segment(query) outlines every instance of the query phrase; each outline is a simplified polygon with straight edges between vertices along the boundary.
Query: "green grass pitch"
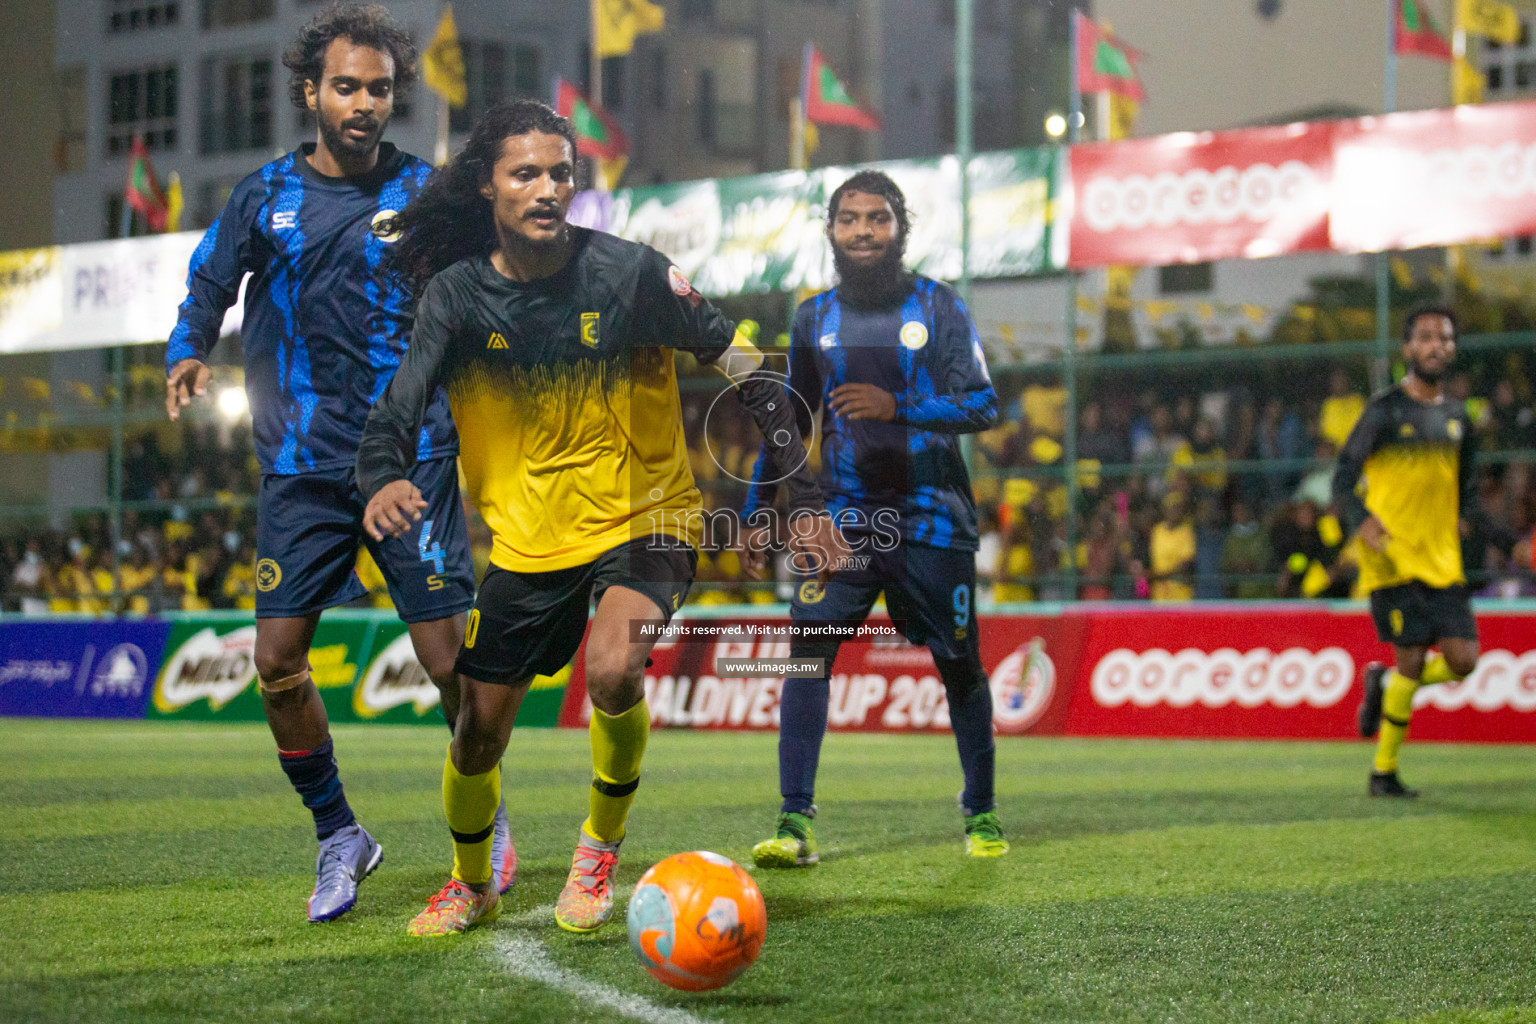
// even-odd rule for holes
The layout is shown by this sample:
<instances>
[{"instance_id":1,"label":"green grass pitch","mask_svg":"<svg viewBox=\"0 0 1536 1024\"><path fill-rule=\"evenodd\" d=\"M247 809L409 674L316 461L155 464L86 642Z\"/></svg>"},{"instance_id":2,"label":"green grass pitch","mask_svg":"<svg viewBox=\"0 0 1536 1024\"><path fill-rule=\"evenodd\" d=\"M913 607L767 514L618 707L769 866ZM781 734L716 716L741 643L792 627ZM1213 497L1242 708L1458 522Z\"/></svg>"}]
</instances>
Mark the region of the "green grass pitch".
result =
<instances>
[{"instance_id":1,"label":"green grass pitch","mask_svg":"<svg viewBox=\"0 0 1536 1024\"><path fill-rule=\"evenodd\" d=\"M1420 1021L1447 1024L1536 1021L1536 762L1527 748L1408 744L1403 774L1426 795L1411 804L1366 799L1368 744L999 740L999 808L1014 850L999 862L962 858L957 767L950 737L829 736L822 763L821 866L790 873L754 872L768 901L769 937L757 965L733 986L713 994L677 994L652 981L634 962L621 920L584 938L560 932L550 914L585 807L589 765L584 732L518 732L504 761L505 789L523 867L500 922L452 940L409 940L404 925L445 878L450 856L438 789L446 732L418 727L348 727L335 731L344 780L355 810L385 846L386 859L347 918L319 927L303 921L315 850L308 818L281 774L264 727L0 720L0 1021L473 1022L611 1021L702 1022ZM777 804L774 735L655 733L619 874L621 898L648 864L673 852L704 847L748 863L750 844L768 834Z\"/></svg>"}]
</instances>

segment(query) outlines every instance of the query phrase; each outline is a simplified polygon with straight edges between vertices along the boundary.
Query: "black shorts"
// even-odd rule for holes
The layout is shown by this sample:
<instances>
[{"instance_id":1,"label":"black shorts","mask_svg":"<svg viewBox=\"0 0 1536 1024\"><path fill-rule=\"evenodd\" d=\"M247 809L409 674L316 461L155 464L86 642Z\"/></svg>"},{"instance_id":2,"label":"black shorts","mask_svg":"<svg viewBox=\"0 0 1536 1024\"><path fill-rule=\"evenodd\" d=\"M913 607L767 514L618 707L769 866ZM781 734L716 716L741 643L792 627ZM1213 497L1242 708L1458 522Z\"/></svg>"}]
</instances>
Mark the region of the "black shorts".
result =
<instances>
[{"instance_id":1,"label":"black shorts","mask_svg":"<svg viewBox=\"0 0 1536 1024\"><path fill-rule=\"evenodd\" d=\"M910 643L928 647L934 656L950 659L964 658L978 651L978 635L974 604L976 574L974 552L931 547L903 542L892 551L876 551L867 544L853 554L870 558L868 564L836 573L824 587L812 580L798 584L792 607L793 622L863 622L877 598L883 591L889 616Z\"/></svg>"},{"instance_id":2,"label":"black shorts","mask_svg":"<svg viewBox=\"0 0 1536 1024\"><path fill-rule=\"evenodd\" d=\"M449 456L416 463L409 475L429 506L405 534L375 542L361 526L366 503L357 488L352 468L292 475L263 474L258 501L256 618L301 617L355 600L368 593L354 571L359 545L367 546L386 581L398 615L407 623L438 620L462 613L474 603L474 580L471 553L459 491L456 458Z\"/></svg>"},{"instance_id":3,"label":"black shorts","mask_svg":"<svg viewBox=\"0 0 1536 1024\"><path fill-rule=\"evenodd\" d=\"M1369 595L1372 617L1381 641L1402 647L1427 647L1446 637L1477 642L1476 624L1471 608L1468 588L1464 585L1436 589L1416 580L1403 584L1376 590Z\"/></svg>"},{"instance_id":4,"label":"black shorts","mask_svg":"<svg viewBox=\"0 0 1536 1024\"><path fill-rule=\"evenodd\" d=\"M467 623L465 637L456 662L456 671L479 681L508 685L539 675L553 675L573 659L585 634L590 607L611 586L620 585L643 594L654 602L668 622L686 598L698 564L695 549L672 540L668 546L653 546L649 538L618 545L591 563L547 572L514 572L491 565L486 573Z\"/></svg>"}]
</instances>

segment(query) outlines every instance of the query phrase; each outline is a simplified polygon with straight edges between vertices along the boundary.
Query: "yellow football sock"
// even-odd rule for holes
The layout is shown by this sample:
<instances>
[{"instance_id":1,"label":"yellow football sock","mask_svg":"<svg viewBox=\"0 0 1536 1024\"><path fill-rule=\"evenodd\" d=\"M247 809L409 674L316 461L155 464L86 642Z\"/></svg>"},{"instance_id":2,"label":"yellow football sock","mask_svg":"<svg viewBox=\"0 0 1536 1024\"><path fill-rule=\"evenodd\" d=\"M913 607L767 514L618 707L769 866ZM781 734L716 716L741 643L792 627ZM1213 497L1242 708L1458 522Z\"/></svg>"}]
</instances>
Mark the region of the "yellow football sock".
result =
<instances>
[{"instance_id":1,"label":"yellow football sock","mask_svg":"<svg viewBox=\"0 0 1536 1024\"><path fill-rule=\"evenodd\" d=\"M649 735L651 715L643 697L636 705L619 715L611 716L594 707L589 728L594 774L589 800L589 816L582 826L583 831L593 839L608 842L623 839L628 810L639 782L640 766Z\"/></svg>"},{"instance_id":2,"label":"yellow football sock","mask_svg":"<svg viewBox=\"0 0 1536 1024\"><path fill-rule=\"evenodd\" d=\"M442 788L444 805L453 839L455 852L453 876L463 882L473 885L483 885L492 879L491 849L494 817L501 798L501 783L499 766L481 774L467 776L460 773L454 765L450 754L445 763Z\"/></svg>"},{"instance_id":3,"label":"yellow football sock","mask_svg":"<svg viewBox=\"0 0 1536 1024\"><path fill-rule=\"evenodd\" d=\"M1432 654L1426 661L1421 677L1421 685L1428 685L1460 680L1466 677L1453 673L1442 654Z\"/></svg>"},{"instance_id":4,"label":"yellow football sock","mask_svg":"<svg viewBox=\"0 0 1536 1024\"><path fill-rule=\"evenodd\" d=\"M1390 674L1384 693L1378 745L1374 763L1375 770L1382 773L1395 772L1398 766L1398 752L1405 738L1412 711L1413 696L1420 684L1416 681L1394 670Z\"/></svg>"}]
</instances>

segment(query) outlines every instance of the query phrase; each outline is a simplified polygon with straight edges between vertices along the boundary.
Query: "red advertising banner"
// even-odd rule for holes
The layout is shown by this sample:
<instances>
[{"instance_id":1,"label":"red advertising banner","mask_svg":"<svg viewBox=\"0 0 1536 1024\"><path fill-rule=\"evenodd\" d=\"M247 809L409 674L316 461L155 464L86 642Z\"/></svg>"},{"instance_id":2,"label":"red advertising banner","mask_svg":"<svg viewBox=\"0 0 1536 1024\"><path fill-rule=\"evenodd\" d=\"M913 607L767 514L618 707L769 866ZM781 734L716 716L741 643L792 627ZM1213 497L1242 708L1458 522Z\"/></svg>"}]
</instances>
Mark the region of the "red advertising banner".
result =
<instances>
[{"instance_id":1,"label":"red advertising banner","mask_svg":"<svg viewBox=\"0 0 1536 1024\"><path fill-rule=\"evenodd\" d=\"M787 658L790 653L788 639L750 636L738 638L663 640L654 647L645 682L654 727L733 729L777 729L780 678L738 678L715 671L718 658ZM1061 734L1075 678L1057 665L1076 666L1086 633L1082 617L993 616L984 620L980 641L983 664L989 675L994 698L994 724L1000 734ZM891 637L844 642L839 652L830 681L829 729L833 731L948 731L949 717L944 688L927 649L908 644L891 630ZM592 709L585 688L584 657L578 657L558 724L585 727ZM788 616L732 620L679 618L674 622L691 627L739 627L748 631L789 626ZM890 626L888 620L872 618L867 625L877 629Z\"/></svg>"},{"instance_id":2,"label":"red advertising banner","mask_svg":"<svg viewBox=\"0 0 1536 1024\"><path fill-rule=\"evenodd\" d=\"M1536 102L1460 106L1452 109L1402 113L1340 122L1335 137L1333 195L1330 230L1332 247L1345 251L1376 251L1461 243L1491 237L1536 234Z\"/></svg>"},{"instance_id":3,"label":"red advertising banner","mask_svg":"<svg viewBox=\"0 0 1536 1024\"><path fill-rule=\"evenodd\" d=\"M1268 256L1329 247L1328 221L1334 123L1321 122L1217 133L1188 133L1073 147L1070 154L1070 266L1078 268L1119 264L1162 264Z\"/></svg>"},{"instance_id":4,"label":"red advertising banner","mask_svg":"<svg viewBox=\"0 0 1536 1024\"><path fill-rule=\"evenodd\" d=\"M999 734L1235 738L1344 739L1355 736L1355 711L1361 697L1361 671L1369 661L1391 657L1363 610L1314 607L1195 606L1174 609L1142 605L1120 608L1089 606L1055 616L983 615L980 619L982 658L994 696L994 723ZM656 645L644 683L655 727L766 730L776 729L781 679L727 677L714 669L719 658L788 658L788 640L753 634L788 625L787 616L735 620L688 619L675 621L720 630L739 627L739 636L663 641ZM1483 654L1475 673L1461 683L1424 687L1416 697L1412 736L1421 741L1536 742L1536 614L1485 611L1478 616ZM836 731L932 732L949 729L944 690L928 653L893 636L843 643L832 672L829 729ZM560 713L559 725L584 727L591 715L579 659Z\"/></svg>"},{"instance_id":5,"label":"red advertising banner","mask_svg":"<svg viewBox=\"0 0 1536 1024\"><path fill-rule=\"evenodd\" d=\"M1327 609L1243 610L1230 606L1216 610L1110 610L1088 612L1088 631L1065 731L1072 735L1324 739L1356 736L1355 713L1362 695L1361 671L1370 660L1390 660L1391 649L1379 641L1366 612ZM1411 735L1419 740L1536 742L1536 653L1536 633L1531 615L1488 613L1477 616L1484 654L1474 674L1459 684L1424 687L1416 697Z\"/></svg>"}]
</instances>

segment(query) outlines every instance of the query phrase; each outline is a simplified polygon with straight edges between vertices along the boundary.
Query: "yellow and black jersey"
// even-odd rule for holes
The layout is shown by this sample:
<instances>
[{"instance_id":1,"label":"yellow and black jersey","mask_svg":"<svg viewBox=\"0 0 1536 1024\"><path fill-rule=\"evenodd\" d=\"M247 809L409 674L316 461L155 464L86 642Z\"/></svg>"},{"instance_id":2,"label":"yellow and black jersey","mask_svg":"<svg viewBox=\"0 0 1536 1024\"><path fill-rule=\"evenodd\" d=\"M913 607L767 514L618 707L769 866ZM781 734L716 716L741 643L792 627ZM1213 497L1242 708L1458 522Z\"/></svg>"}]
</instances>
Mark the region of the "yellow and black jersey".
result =
<instances>
[{"instance_id":1,"label":"yellow and black jersey","mask_svg":"<svg viewBox=\"0 0 1536 1024\"><path fill-rule=\"evenodd\" d=\"M696 545L702 502L689 468L672 349L686 349L707 365L719 359L735 342L736 328L698 294L672 264L653 248L575 227L574 255L557 274L528 282L513 281L496 270L488 255L463 260L431 279L418 303L413 341L398 372L372 412L358 456L358 484L365 497L409 471L423 418L439 385L446 389L460 440L460 456L467 492L493 533L492 564L514 572L544 572L581 565L638 537L662 533ZM804 455L780 383L735 378L754 417Z\"/></svg>"},{"instance_id":2,"label":"yellow and black jersey","mask_svg":"<svg viewBox=\"0 0 1536 1024\"><path fill-rule=\"evenodd\" d=\"M1447 399L1427 404L1415 400L1398 385L1372 399L1351 431L1340 455L1333 483L1333 496L1353 533L1369 515L1379 519L1389 535L1384 553L1360 546L1360 588L1366 593L1416 580L1436 589L1464 583L1459 520L1473 516L1477 503L1472 424L1463 403Z\"/></svg>"}]
</instances>

